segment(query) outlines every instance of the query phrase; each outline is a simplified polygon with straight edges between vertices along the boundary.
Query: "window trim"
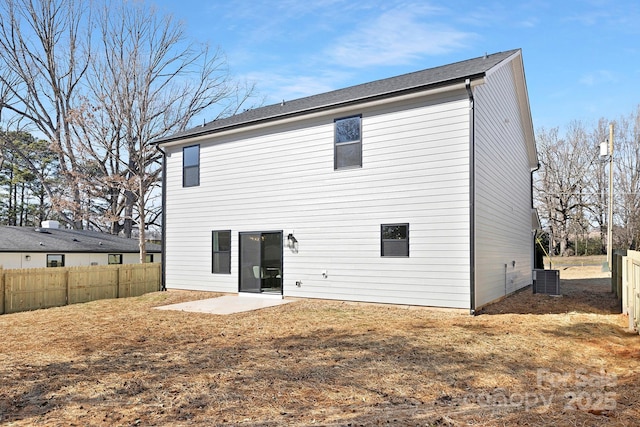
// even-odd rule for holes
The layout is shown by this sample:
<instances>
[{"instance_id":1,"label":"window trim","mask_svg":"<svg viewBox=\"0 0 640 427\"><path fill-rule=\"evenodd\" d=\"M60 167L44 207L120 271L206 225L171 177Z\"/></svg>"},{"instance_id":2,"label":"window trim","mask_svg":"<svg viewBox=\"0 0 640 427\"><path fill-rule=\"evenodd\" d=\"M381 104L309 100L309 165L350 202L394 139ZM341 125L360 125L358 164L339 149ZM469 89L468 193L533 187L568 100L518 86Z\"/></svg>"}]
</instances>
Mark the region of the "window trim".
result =
<instances>
[{"instance_id":1,"label":"window trim","mask_svg":"<svg viewBox=\"0 0 640 427\"><path fill-rule=\"evenodd\" d=\"M47 268L64 267L65 265L65 254L53 253L51 254L46 254L46 266ZM49 264L51 263L50 259L51 256L60 256L61 258L61 265L59 265L53 266Z\"/></svg>"},{"instance_id":2,"label":"window trim","mask_svg":"<svg viewBox=\"0 0 640 427\"><path fill-rule=\"evenodd\" d=\"M200 144L196 144L184 147L183 146L182 156L182 175L183 173L182 182L182 186L186 188L187 187L195 187L200 185ZM185 151L193 148L197 148L197 162L194 164L187 164L186 161ZM197 172L196 176L197 178L195 183L187 183L187 171L191 170L196 170Z\"/></svg>"},{"instance_id":3,"label":"window trim","mask_svg":"<svg viewBox=\"0 0 640 427\"><path fill-rule=\"evenodd\" d=\"M406 258L410 257L410 232L409 223L388 223L386 224L381 224L380 229L380 256L387 258ZM402 226L406 227L406 239L384 239L384 228L391 226ZM385 255L385 242L406 242L406 255Z\"/></svg>"},{"instance_id":4,"label":"window trim","mask_svg":"<svg viewBox=\"0 0 640 427\"><path fill-rule=\"evenodd\" d=\"M108 265L119 265L123 264L123 254L119 253L111 253L109 254L108 255ZM119 260L119 262L111 262L112 257L113 257L117 260Z\"/></svg>"},{"instance_id":5,"label":"window trim","mask_svg":"<svg viewBox=\"0 0 640 427\"><path fill-rule=\"evenodd\" d=\"M358 114L334 119L334 170L339 170L361 168L363 163L362 148L362 115ZM337 140L337 130L338 122L345 120L351 119L358 118L359 130L359 140L339 142ZM347 145L358 145L360 152L360 160L359 164L338 167L338 147L345 146Z\"/></svg>"},{"instance_id":6,"label":"window trim","mask_svg":"<svg viewBox=\"0 0 640 427\"><path fill-rule=\"evenodd\" d=\"M231 259L232 247L231 243L232 235L232 230L212 230L211 239L211 274L231 274ZM215 234L217 233L228 233L229 237L229 246L228 250L214 250ZM214 260L216 254L228 254L228 263L224 266L225 268L218 271L215 270L215 264Z\"/></svg>"}]
</instances>

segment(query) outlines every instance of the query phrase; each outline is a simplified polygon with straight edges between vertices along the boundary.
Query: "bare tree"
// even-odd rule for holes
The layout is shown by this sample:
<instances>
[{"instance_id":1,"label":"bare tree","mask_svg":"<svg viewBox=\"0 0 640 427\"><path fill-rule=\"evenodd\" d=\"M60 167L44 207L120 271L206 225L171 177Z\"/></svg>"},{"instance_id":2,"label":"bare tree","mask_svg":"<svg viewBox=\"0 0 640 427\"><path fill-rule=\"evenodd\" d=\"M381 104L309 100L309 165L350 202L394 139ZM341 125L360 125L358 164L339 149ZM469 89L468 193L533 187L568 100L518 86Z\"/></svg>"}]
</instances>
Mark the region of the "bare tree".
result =
<instances>
[{"instance_id":1,"label":"bare tree","mask_svg":"<svg viewBox=\"0 0 640 427\"><path fill-rule=\"evenodd\" d=\"M226 66L226 59L220 51L191 43L186 39L182 25L169 16L161 16L143 3L115 2L76 3L72 0L7 0L0 21L0 62L8 70L0 80L0 95L9 88L2 105L23 123L27 123L47 136L59 158L69 197L64 199L49 191L63 220L79 229L84 223L115 234L121 232L130 237L136 224L138 229L141 263L145 258L145 229L149 221L156 221L159 215L152 201L159 194L157 190L161 173L160 154L150 143L159 137L185 129L195 117L207 113L216 117L235 113L253 94L253 86L234 81ZM38 35L32 43L31 31ZM80 47L79 39L87 42Z\"/></svg>"},{"instance_id":2,"label":"bare tree","mask_svg":"<svg viewBox=\"0 0 640 427\"><path fill-rule=\"evenodd\" d=\"M587 179L596 161L596 154L588 142L588 136L581 122L572 122L565 138L560 140L558 127L548 130L542 128L537 131L537 143L541 166L534 184L537 205L542 217L549 226L553 240L559 247L559 254L563 256L568 254L570 232L572 224L577 224L584 228L586 220L584 210L588 205Z\"/></svg>"},{"instance_id":3,"label":"bare tree","mask_svg":"<svg viewBox=\"0 0 640 427\"><path fill-rule=\"evenodd\" d=\"M617 246L636 250L640 241L640 105L635 112L626 117L622 117L616 124L614 128L616 132L614 139L615 145L614 153L615 187L614 194L616 202L615 206L619 224L614 235Z\"/></svg>"},{"instance_id":4,"label":"bare tree","mask_svg":"<svg viewBox=\"0 0 640 427\"><path fill-rule=\"evenodd\" d=\"M73 0L4 0L0 7L0 61L2 65L0 80L3 96L3 120L10 114L18 122L31 129L41 132L50 143L57 156L67 192L63 195L54 193L53 189L45 187L61 219L76 228L82 228L82 207L83 199L78 173L78 163L75 155L73 133L69 119L76 94L88 67L89 56L86 46L82 46L81 41L90 41L90 30L82 24L85 17L85 2Z\"/></svg>"},{"instance_id":5,"label":"bare tree","mask_svg":"<svg viewBox=\"0 0 640 427\"><path fill-rule=\"evenodd\" d=\"M586 181L587 203L585 207L589 215L590 223L592 227L596 228L599 233L599 252L604 253L606 250L606 239L608 224L608 171L606 159L599 156L600 144L608 139L609 135L609 124L608 120L601 118L594 129L587 135L589 148L595 156L587 174Z\"/></svg>"},{"instance_id":6,"label":"bare tree","mask_svg":"<svg viewBox=\"0 0 640 427\"><path fill-rule=\"evenodd\" d=\"M99 15L100 45L95 50L100 53L91 64L89 83L89 107L82 110L92 114L82 116L82 132L94 143L87 151L104 165L103 174L108 191L109 212L113 218L123 217L122 228L126 236L131 236L133 223L137 222L141 250L140 255L143 263L147 209L158 185L161 171L160 154L150 143L160 137L186 128L194 117L214 106L218 108L218 114L225 114L240 107L252 92L252 88L241 85L231 79L224 56L218 51L211 51L208 47L189 43L185 39L183 27L169 16L161 16L139 4L135 5L105 6Z\"/></svg>"}]
</instances>

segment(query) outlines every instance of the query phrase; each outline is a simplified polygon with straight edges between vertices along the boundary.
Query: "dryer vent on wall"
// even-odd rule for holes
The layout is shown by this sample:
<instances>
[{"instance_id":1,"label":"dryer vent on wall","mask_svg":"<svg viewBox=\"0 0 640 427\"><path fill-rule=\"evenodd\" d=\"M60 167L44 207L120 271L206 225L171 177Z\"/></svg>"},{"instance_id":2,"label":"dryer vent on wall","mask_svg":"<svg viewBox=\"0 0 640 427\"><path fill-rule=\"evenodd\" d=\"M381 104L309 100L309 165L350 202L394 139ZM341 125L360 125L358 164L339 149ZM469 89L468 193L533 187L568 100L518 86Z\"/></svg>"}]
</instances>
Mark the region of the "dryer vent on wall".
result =
<instances>
[{"instance_id":1,"label":"dryer vent on wall","mask_svg":"<svg viewBox=\"0 0 640 427\"><path fill-rule=\"evenodd\" d=\"M533 293L547 294L552 295L561 295L560 290L559 270L533 269Z\"/></svg>"}]
</instances>

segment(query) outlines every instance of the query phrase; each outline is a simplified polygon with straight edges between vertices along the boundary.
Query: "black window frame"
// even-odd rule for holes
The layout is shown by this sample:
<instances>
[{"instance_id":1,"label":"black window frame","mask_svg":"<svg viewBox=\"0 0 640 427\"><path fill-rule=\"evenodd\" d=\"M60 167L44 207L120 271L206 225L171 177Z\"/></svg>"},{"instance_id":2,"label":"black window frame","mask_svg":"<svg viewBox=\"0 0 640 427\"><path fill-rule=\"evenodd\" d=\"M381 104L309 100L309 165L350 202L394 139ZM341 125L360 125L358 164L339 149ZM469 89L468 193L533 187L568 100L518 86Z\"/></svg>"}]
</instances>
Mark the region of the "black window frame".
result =
<instances>
[{"instance_id":1,"label":"black window frame","mask_svg":"<svg viewBox=\"0 0 640 427\"><path fill-rule=\"evenodd\" d=\"M59 267L64 267L65 265L65 254L57 254L53 253L55 254L47 254L46 257L46 264L47 268L52 267L52 268ZM54 257L52 256L61 257L61 265L57 265L57 260L50 260L50 257ZM56 261L56 265L51 265L52 261Z\"/></svg>"},{"instance_id":2,"label":"black window frame","mask_svg":"<svg viewBox=\"0 0 640 427\"><path fill-rule=\"evenodd\" d=\"M183 187L194 187L200 185L200 145L198 144L183 147L183 181L182 183ZM191 149L197 149L197 161L193 164L187 161L188 156L187 151ZM192 177L195 177L195 181L191 182ZM194 175L192 171L196 171Z\"/></svg>"},{"instance_id":3,"label":"black window frame","mask_svg":"<svg viewBox=\"0 0 640 427\"><path fill-rule=\"evenodd\" d=\"M362 148L362 115L351 115L353 116L342 117L334 119L334 170L352 169L357 168L362 168L363 161ZM340 123L349 120L358 118L358 138L344 141L340 141L338 129ZM340 149L349 146L357 146L359 150L359 162L345 165L341 165L339 160L340 154Z\"/></svg>"},{"instance_id":4,"label":"black window frame","mask_svg":"<svg viewBox=\"0 0 640 427\"><path fill-rule=\"evenodd\" d=\"M410 234L409 223L390 223L386 224L381 224L380 229L380 239L381 245L380 249L381 257L390 258L408 258L410 255ZM385 239L385 227L406 227L405 238ZM385 246L391 246L384 243L394 243L403 242L404 240L406 248L405 250L406 254L385 254Z\"/></svg>"},{"instance_id":5,"label":"black window frame","mask_svg":"<svg viewBox=\"0 0 640 427\"><path fill-rule=\"evenodd\" d=\"M212 274L231 274L231 252L232 248L231 239L232 239L231 230L212 230L211 238L212 236L211 244L212 258L211 270ZM228 249L220 249L219 243L221 239L216 239L216 235L220 233L228 233ZM217 263L216 258L223 258L224 264L218 261ZM218 242L218 247L216 250L216 242ZM222 257L226 255L226 260Z\"/></svg>"},{"instance_id":6,"label":"black window frame","mask_svg":"<svg viewBox=\"0 0 640 427\"><path fill-rule=\"evenodd\" d=\"M114 253L110 253L109 255L108 253L108 265L119 265L123 264L123 254ZM116 259L115 260L118 262L112 262L112 257Z\"/></svg>"}]
</instances>

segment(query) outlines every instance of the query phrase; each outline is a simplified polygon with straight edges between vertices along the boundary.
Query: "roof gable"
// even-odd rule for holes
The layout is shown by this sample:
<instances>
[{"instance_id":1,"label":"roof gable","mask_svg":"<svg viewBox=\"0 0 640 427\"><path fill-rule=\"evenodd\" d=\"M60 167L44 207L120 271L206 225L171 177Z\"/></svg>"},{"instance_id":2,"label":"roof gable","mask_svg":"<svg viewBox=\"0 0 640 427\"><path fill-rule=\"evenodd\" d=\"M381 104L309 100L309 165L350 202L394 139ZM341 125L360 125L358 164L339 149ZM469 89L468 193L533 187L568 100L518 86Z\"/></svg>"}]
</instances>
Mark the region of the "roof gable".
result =
<instances>
[{"instance_id":1,"label":"roof gable","mask_svg":"<svg viewBox=\"0 0 640 427\"><path fill-rule=\"evenodd\" d=\"M288 101L284 100L280 103L249 110L226 118L215 120L202 126L183 131L155 141L156 144L168 143L219 132L226 130L274 120L306 114L346 105L355 104L378 99L389 98L423 90L451 85L470 79L483 77L487 72L500 63L521 50L515 49L424 70L362 84L320 94Z\"/></svg>"}]
</instances>

